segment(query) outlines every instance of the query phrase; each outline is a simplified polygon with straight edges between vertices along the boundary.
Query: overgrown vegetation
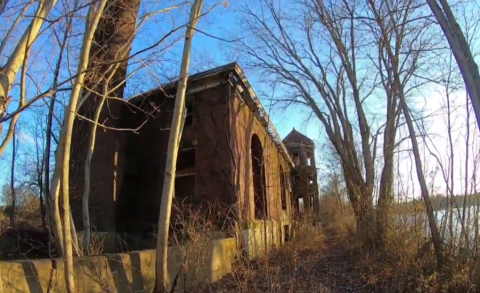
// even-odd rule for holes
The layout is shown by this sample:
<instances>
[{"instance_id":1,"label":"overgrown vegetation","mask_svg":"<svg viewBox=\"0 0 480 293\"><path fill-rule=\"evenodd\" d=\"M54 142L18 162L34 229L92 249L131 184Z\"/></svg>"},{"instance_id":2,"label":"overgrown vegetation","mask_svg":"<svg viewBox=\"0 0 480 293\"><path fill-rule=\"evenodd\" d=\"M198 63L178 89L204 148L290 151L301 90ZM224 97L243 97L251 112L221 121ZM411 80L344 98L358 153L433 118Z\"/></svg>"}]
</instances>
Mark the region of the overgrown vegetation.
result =
<instances>
[{"instance_id":1,"label":"overgrown vegetation","mask_svg":"<svg viewBox=\"0 0 480 293\"><path fill-rule=\"evenodd\" d=\"M477 292L480 285L480 228L479 163L480 87L476 50L478 35L478 3L409 0L281 1L195 1L190 13L185 13L187 2L126 0L79 1L75 0L13 1L0 0L0 147L3 193L0 211L1 253L4 258L61 258L65 268L66 292L76 293L73 257L104 254L107 234L92 232L91 203L94 193L104 193L116 200L118 187L98 188L99 182L117 182L118 155L122 139L107 135L116 132L136 132L145 123L126 128L119 124L117 104L145 115L146 119L164 117L153 104L147 107L129 102L128 98L155 88L180 77L165 163L159 219L152 235L157 235L156 292L167 291L168 243L180 247L176 280L194 287L206 282L199 268L206 265L212 239L236 236L237 245L244 228L256 228L249 217L242 218L255 207L256 194L263 206L255 211L257 220L280 221L267 213L272 207L289 220L293 230L291 241L270 255L253 260L243 258L246 248L238 244L238 265L228 278L204 290L251 292L253 286L262 292L350 290L350 285L369 292ZM267 162L251 152L270 142L246 147L259 170L245 173L261 178L244 192L249 198L236 198L243 166L223 166L235 203L226 214L236 214L227 225L215 217L207 217L211 209L172 208L177 156L186 115L185 100L194 32L221 42L215 53L246 67L266 94L263 98L290 112L291 116L308 119L315 132L320 132L321 176L320 225L314 225L300 215L289 214L286 208L268 206L267 198L286 196L286 186L268 186ZM222 37L203 28L196 28L198 20L212 13L220 4L236 6L231 16L238 22L229 36ZM107 133L99 143L111 145L109 154L95 151L101 133ZM185 39L182 61L173 50L180 39ZM72 212L81 213L83 227L74 227ZM82 203L82 211L73 211L69 203L77 197ZM107 160L112 172L99 168L101 160ZM283 181L291 181L289 170L281 170ZM229 133L226 145L240 145ZM74 187L69 181L80 173L81 181ZM259 105L253 106L262 116L266 115ZM173 223L169 223L172 210L177 212ZM231 92L246 90L235 86ZM78 147L88 141L88 149ZM128 242L117 246L128 249Z\"/></svg>"},{"instance_id":2,"label":"overgrown vegetation","mask_svg":"<svg viewBox=\"0 0 480 293\"><path fill-rule=\"evenodd\" d=\"M399 203L394 205L389 216L389 224L384 251L365 251L363 244L356 235L352 213L348 202L340 201L332 194L324 194L321 207L321 215L325 234L336 239L337 250L340 254L344 253L351 263L351 269L357 272L358 281L366 292L478 292L479 271L480 267L476 255L477 247L465 248L465 244L460 242L453 243L451 239L445 238L445 266L439 271L428 231L428 227L424 205L420 202ZM444 219L445 223L439 225L441 235L448 235L449 222ZM341 186L341 182L335 180L330 182L337 183ZM456 209L452 209L450 213L456 213ZM439 224L443 219L439 217Z\"/></svg>"}]
</instances>

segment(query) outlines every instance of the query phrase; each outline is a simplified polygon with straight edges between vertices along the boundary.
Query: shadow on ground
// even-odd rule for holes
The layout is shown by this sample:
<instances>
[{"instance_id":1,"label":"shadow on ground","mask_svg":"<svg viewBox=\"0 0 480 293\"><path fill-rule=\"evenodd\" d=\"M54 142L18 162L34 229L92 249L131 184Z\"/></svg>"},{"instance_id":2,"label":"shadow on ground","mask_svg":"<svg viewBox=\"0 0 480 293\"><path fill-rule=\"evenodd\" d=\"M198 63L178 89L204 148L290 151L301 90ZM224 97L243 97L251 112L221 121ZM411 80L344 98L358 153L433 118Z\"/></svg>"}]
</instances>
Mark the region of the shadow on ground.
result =
<instances>
[{"instance_id":1,"label":"shadow on ground","mask_svg":"<svg viewBox=\"0 0 480 293\"><path fill-rule=\"evenodd\" d=\"M291 292L299 293L303 292L334 293L358 293L369 292L360 282L361 278L356 271L353 259L347 255L339 244L334 236L316 240L308 245L301 245L297 243L289 243L281 247L267 258L248 263L240 264L236 270L218 282L206 286L195 292L208 293L212 292L221 293L241 292L248 293L266 292L270 293Z\"/></svg>"}]
</instances>

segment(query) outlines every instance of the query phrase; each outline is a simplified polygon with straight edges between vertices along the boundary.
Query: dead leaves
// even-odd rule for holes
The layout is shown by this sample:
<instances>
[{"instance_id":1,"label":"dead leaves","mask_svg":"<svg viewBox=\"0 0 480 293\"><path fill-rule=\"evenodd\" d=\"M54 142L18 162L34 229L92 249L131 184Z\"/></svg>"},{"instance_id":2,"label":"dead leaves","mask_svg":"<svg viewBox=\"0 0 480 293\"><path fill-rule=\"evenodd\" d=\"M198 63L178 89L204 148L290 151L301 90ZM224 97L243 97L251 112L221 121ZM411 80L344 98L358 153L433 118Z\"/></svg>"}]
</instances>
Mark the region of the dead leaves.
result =
<instances>
[{"instance_id":1,"label":"dead leaves","mask_svg":"<svg viewBox=\"0 0 480 293\"><path fill-rule=\"evenodd\" d=\"M239 266L235 271L216 283L207 285L201 290L195 292L209 293L213 292L220 293L231 293L235 292L242 293L309 293L313 292L326 293L357 293L370 292L361 290L359 274L354 270L352 258L348 257L338 244L333 240L326 241L322 240L317 246L313 245L308 246L290 243L278 249L267 258L258 260Z\"/></svg>"}]
</instances>

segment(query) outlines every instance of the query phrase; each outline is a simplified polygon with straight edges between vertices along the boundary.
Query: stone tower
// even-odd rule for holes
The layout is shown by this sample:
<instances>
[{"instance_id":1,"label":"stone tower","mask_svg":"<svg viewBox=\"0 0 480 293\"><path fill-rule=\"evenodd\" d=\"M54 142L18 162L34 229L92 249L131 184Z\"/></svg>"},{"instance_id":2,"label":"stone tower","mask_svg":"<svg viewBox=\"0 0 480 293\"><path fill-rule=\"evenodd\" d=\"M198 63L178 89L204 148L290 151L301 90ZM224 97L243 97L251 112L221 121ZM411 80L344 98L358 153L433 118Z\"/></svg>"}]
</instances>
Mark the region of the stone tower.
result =
<instances>
[{"instance_id":1,"label":"stone tower","mask_svg":"<svg viewBox=\"0 0 480 293\"><path fill-rule=\"evenodd\" d=\"M311 139L294 129L282 140L289 153L295 165L295 169L293 171L292 178L295 210L298 215L304 214L313 216L314 219L318 218L319 212L319 192L317 178L317 170L315 162L315 144Z\"/></svg>"}]
</instances>

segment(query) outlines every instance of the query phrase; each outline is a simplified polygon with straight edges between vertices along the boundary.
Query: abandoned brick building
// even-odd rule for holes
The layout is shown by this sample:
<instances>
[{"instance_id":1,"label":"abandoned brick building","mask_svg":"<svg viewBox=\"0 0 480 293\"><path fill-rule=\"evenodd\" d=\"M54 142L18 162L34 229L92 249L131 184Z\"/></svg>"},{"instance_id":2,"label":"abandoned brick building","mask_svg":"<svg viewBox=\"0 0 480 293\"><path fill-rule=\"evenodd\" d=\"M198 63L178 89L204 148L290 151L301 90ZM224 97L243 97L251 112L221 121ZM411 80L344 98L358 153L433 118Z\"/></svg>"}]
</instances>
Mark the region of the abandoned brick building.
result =
<instances>
[{"instance_id":1,"label":"abandoned brick building","mask_svg":"<svg viewBox=\"0 0 480 293\"><path fill-rule=\"evenodd\" d=\"M217 202L234 209L236 216L246 220L261 219L288 220L299 207L297 196L304 200L304 210L318 209L318 196L313 141L294 130L282 141L237 63L233 63L194 75L189 77L186 101L186 116L178 156L175 183L175 201L199 204L209 202ZM90 218L94 230L108 232L141 233L157 225L160 204L169 132L173 109L176 82L132 98L129 103L111 102L102 112L103 125L124 130L99 129L91 166ZM77 230L83 231L81 205L84 183L83 169L85 160L88 123L80 120L75 123L72 159L71 186L71 199L72 213ZM292 191L292 174L294 182Z\"/></svg>"},{"instance_id":2,"label":"abandoned brick building","mask_svg":"<svg viewBox=\"0 0 480 293\"><path fill-rule=\"evenodd\" d=\"M293 128L293 130L283 139L283 143L287 148L295 166L292 172L293 193L296 199L294 203L295 211L297 215L306 212L312 212L314 216L319 214L319 191L317 179L317 171L315 161L315 145L313 141Z\"/></svg>"}]
</instances>

